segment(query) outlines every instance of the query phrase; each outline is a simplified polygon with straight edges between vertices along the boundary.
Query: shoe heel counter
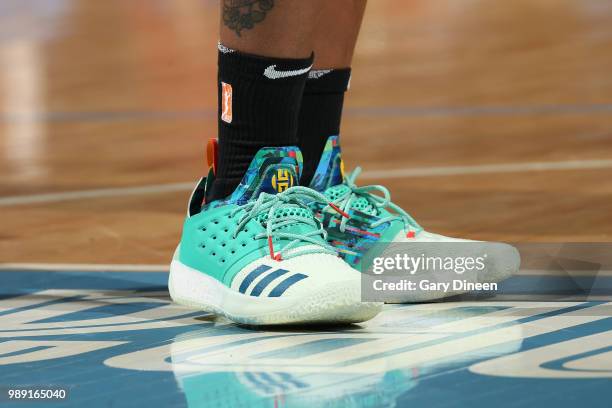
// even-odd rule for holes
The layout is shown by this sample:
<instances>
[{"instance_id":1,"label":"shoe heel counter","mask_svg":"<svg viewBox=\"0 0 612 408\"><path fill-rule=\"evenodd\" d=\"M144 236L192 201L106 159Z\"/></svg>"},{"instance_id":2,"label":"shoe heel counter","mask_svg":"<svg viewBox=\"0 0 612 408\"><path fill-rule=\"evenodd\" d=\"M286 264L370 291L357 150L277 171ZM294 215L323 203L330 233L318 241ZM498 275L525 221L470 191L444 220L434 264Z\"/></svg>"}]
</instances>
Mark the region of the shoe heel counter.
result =
<instances>
[{"instance_id":1,"label":"shoe heel counter","mask_svg":"<svg viewBox=\"0 0 612 408\"><path fill-rule=\"evenodd\" d=\"M180 243L175 249L173 253L172 260L173 261L180 261Z\"/></svg>"},{"instance_id":2,"label":"shoe heel counter","mask_svg":"<svg viewBox=\"0 0 612 408\"><path fill-rule=\"evenodd\" d=\"M184 219L180 243L176 250L173 258L190 267L197 267L198 262L197 261L201 254L197 253L197 249L200 245L198 241L199 237L198 230L198 224L194 218L189 216Z\"/></svg>"}]
</instances>

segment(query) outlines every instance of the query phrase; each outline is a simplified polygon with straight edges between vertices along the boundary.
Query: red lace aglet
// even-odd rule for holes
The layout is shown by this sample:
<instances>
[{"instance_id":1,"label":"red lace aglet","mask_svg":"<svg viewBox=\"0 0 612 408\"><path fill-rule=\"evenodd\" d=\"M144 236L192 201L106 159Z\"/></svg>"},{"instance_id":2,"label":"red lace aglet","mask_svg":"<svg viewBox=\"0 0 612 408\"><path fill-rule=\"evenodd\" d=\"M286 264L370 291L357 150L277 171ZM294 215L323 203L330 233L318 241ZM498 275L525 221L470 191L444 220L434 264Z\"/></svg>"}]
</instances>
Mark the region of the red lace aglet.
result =
<instances>
[{"instance_id":1,"label":"red lace aglet","mask_svg":"<svg viewBox=\"0 0 612 408\"><path fill-rule=\"evenodd\" d=\"M337 212L341 215L346 218L350 218L350 217L347 213L343 211L337 206L331 202L329 202L328 205L334 209Z\"/></svg>"},{"instance_id":2,"label":"red lace aglet","mask_svg":"<svg viewBox=\"0 0 612 408\"><path fill-rule=\"evenodd\" d=\"M270 256L273 260L280 261L282 260L280 253L275 255L274 253L274 249L271 236L268 236L268 243L270 254Z\"/></svg>"},{"instance_id":3,"label":"red lace aglet","mask_svg":"<svg viewBox=\"0 0 612 408\"><path fill-rule=\"evenodd\" d=\"M268 243L270 255L273 260L274 258L274 250L272 241L272 237L270 236L268 236Z\"/></svg>"},{"instance_id":4,"label":"red lace aglet","mask_svg":"<svg viewBox=\"0 0 612 408\"><path fill-rule=\"evenodd\" d=\"M415 231L411 231L413 230L409 231L408 231L406 235L407 238L415 238Z\"/></svg>"}]
</instances>

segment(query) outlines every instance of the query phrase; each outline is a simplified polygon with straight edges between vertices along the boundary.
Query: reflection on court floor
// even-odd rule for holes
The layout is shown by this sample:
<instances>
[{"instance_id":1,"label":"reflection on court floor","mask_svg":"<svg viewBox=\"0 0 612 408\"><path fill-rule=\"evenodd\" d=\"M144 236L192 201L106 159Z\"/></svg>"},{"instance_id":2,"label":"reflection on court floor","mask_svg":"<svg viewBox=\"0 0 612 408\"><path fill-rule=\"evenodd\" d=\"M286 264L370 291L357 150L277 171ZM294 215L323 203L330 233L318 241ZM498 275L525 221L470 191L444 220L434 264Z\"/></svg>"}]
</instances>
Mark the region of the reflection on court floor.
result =
<instances>
[{"instance_id":1,"label":"reflection on court floor","mask_svg":"<svg viewBox=\"0 0 612 408\"><path fill-rule=\"evenodd\" d=\"M364 324L341 327L298 327L261 330L238 326L170 304L164 284L168 274L155 272L43 271L0 271L0 385L67 385L71 404L95 407L131 403L154 406L225 407L307 407L456 406L459 402L464 406L574 406L579 402L587 406L604 406L612 395L612 304L602 296L584 301L549 300L540 302L497 299L397 306L390 306L375 319ZM506 284L520 294L520 287L533 286L533 276L517 276ZM601 293L608 293L612 278L605 276L596 281ZM540 287L545 290L547 283L570 278L539 276Z\"/></svg>"}]
</instances>

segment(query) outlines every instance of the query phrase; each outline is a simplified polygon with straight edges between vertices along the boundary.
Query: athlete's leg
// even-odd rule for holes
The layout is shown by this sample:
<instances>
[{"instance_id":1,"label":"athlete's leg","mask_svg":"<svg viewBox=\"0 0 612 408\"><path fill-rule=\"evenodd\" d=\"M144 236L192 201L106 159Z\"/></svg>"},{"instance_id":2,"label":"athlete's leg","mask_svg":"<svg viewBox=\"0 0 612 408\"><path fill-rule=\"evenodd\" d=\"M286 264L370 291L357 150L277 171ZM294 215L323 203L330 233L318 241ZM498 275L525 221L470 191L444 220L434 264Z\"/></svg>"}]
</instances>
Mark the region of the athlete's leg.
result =
<instances>
[{"instance_id":1,"label":"athlete's leg","mask_svg":"<svg viewBox=\"0 0 612 408\"><path fill-rule=\"evenodd\" d=\"M314 45L313 31L325 0L220 0L221 9L218 85L219 114L218 121L219 158L215 182L207 194L209 201L225 197L235 189L256 152L262 147L297 145L297 127L300 104L307 76L313 61L312 56Z\"/></svg>"},{"instance_id":2,"label":"athlete's leg","mask_svg":"<svg viewBox=\"0 0 612 408\"><path fill-rule=\"evenodd\" d=\"M326 232L305 203L327 204L327 199L312 189L290 188L298 181L297 123L304 86L313 61L313 30L321 5L332 0L221 0L221 31L219 51L219 156L211 176L201 179L192 194L179 245L173 257L168 284L170 296L179 304L223 315L242 324L327 323L361 322L379 313L380 304L361 302L361 274L338 257L338 253L326 243Z\"/></svg>"},{"instance_id":3,"label":"athlete's leg","mask_svg":"<svg viewBox=\"0 0 612 408\"><path fill-rule=\"evenodd\" d=\"M230 48L246 53L281 58L310 58L315 43L313 35L317 20L326 1L322 0L221 0L220 40L222 44Z\"/></svg>"},{"instance_id":4,"label":"athlete's leg","mask_svg":"<svg viewBox=\"0 0 612 408\"><path fill-rule=\"evenodd\" d=\"M336 0L326 2L318 19L313 35L315 55L314 66L306 83L300 111L298 133L299 146L304 156L304 169L301 182L304 185L309 185L328 136L339 134L344 97L344 93L348 88L351 73L350 68L354 50L367 0Z\"/></svg>"},{"instance_id":5,"label":"athlete's leg","mask_svg":"<svg viewBox=\"0 0 612 408\"><path fill-rule=\"evenodd\" d=\"M367 0L336 0L325 2L322 6L313 34L314 48L316 58L313 69L338 69L347 68L351 66L354 51L366 6Z\"/></svg>"}]
</instances>

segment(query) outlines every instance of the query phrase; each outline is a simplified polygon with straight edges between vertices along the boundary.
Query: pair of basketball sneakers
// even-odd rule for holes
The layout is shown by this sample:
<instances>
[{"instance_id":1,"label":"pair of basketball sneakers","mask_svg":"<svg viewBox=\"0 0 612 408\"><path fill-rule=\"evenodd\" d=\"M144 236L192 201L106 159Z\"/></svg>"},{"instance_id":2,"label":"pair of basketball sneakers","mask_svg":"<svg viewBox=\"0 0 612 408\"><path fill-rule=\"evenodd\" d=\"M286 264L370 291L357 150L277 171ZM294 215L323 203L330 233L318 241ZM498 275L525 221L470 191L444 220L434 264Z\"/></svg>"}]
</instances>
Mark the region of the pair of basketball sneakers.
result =
<instances>
[{"instance_id":1,"label":"pair of basketball sneakers","mask_svg":"<svg viewBox=\"0 0 612 408\"><path fill-rule=\"evenodd\" d=\"M311 323L354 323L371 319L381 310L382 303L362 301L362 272L369 268L363 256L377 243L446 242L465 241L425 232L409 214L391 202L388 190L381 186L356 186L355 181L360 169L345 177L338 136L330 136L327 142L310 186L299 186L302 162L302 155L297 147L263 148L256 154L240 184L228 198L204 204L206 188L213 182L216 163L216 140L209 141L208 152L210 169L207 177L201 179L191 196L180 243L175 252L170 268L169 289L172 299L179 304L222 315L238 323L256 325ZM497 282L516 272L517 262L506 263L490 259L483 280ZM450 294L433 292L417 300L433 300ZM403 302L415 301L408 292Z\"/></svg>"}]
</instances>

